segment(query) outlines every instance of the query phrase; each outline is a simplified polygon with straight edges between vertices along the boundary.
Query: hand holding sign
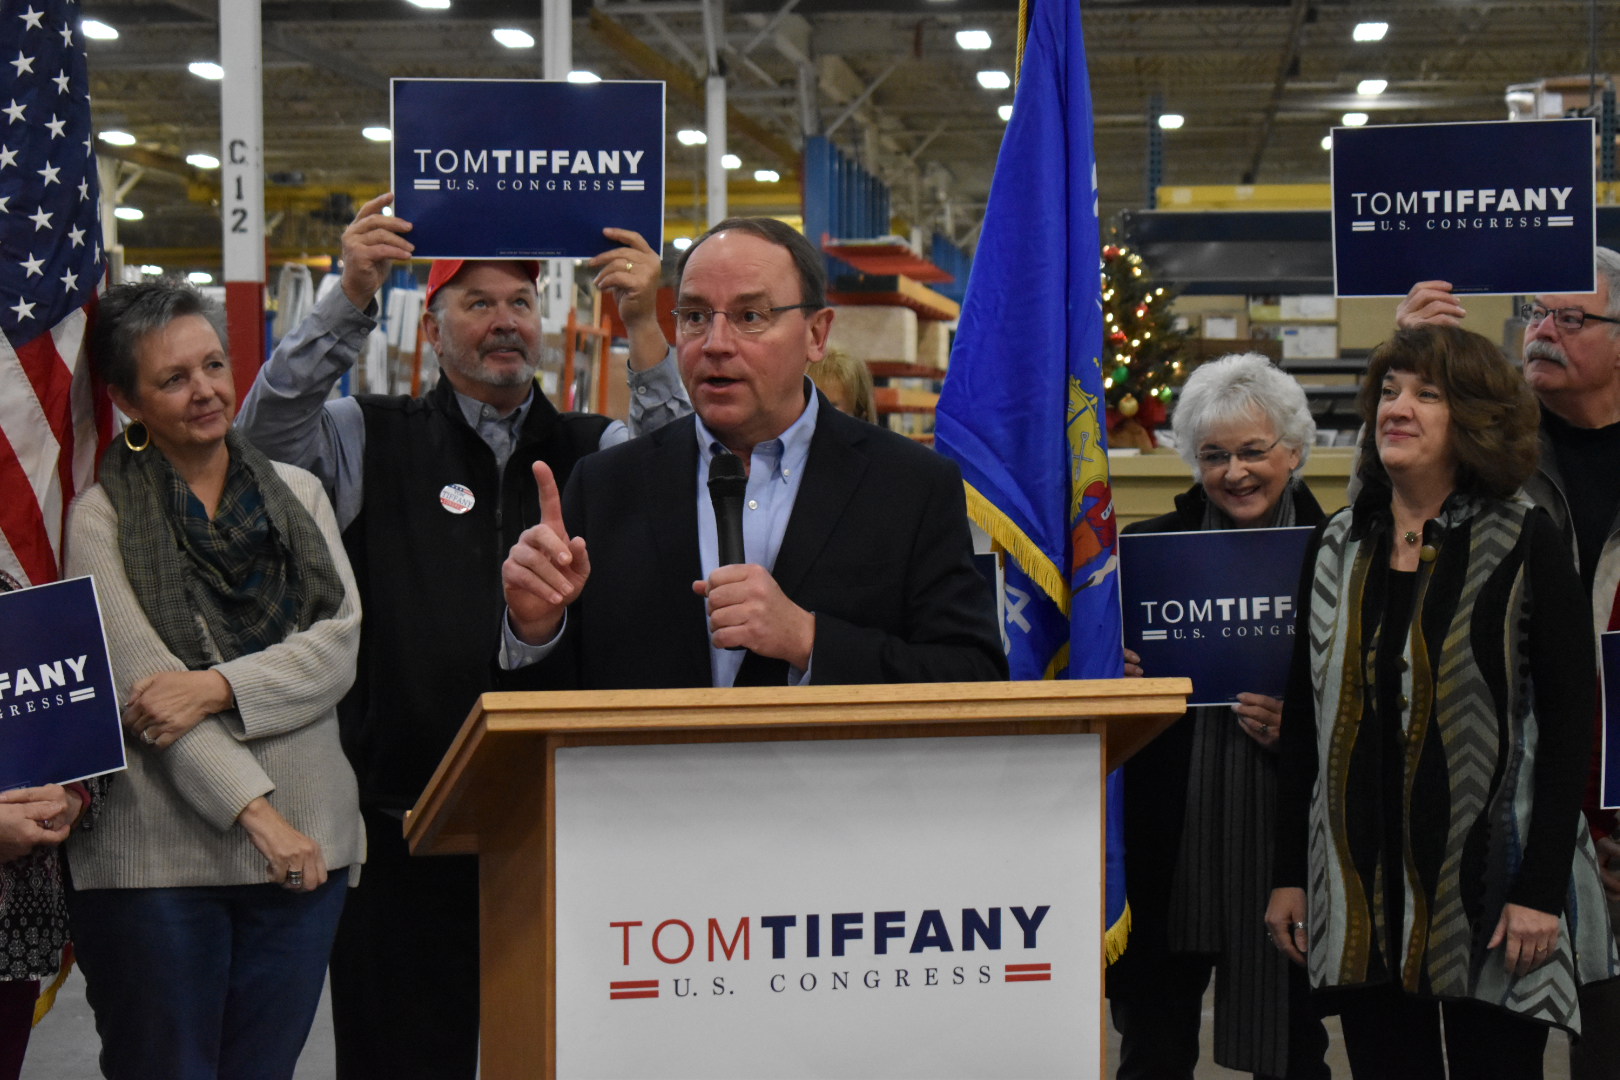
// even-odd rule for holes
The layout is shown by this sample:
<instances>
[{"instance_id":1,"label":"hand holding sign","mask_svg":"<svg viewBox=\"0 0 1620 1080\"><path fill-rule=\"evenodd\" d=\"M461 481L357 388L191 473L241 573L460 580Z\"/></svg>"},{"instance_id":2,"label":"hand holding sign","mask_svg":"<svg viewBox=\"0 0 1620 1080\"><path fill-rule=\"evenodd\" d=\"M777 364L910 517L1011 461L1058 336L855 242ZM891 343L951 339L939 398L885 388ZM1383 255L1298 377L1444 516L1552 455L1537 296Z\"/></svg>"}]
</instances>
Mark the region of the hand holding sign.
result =
<instances>
[{"instance_id":1,"label":"hand holding sign","mask_svg":"<svg viewBox=\"0 0 1620 1080\"><path fill-rule=\"evenodd\" d=\"M1254 693L1239 693L1238 704L1231 706L1242 730L1263 747L1270 749L1275 747L1280 737L1283 702L1276 698Z\"/></svg>"},{"instance_id":2,"label":"hand holding sign","mask_svg":"<svg viewBox=\"0 0 1620 1080\"><path fill-rule=\"evenodd\" d=\"M1450 282L1435 280L1415 283L1397 308L1396 325L1402 329L1412 329L1428 325L1460 325L1467 312L1454 296Z\"/></svg>"},{"instance_id":3,"label":"hand holding sign","mask_svg":"<svg viewBox=\"0 0 1620 1080\"><path fill-rule=\"evenodd\" d=\"M543 644L555 637L567 605L577 598L591 572L584 538L568 537L555 478L547 463L535 462L531 468L539 489L541 522L523 532L511 549L502 567L502 582L511 627L519 639L531 645Z\"/></svg>"},{"instance_id":4,"label":"hand holding sign","mask_svg":"<svg viewBox=\"0 0 1620 1080\"><path fill-rule=\"evenodd\" d=\"M0 864L27 856L42 846L53 846L65 839L78 816L80 801L77 795L58 785L52 784L39 787L15 789L0 793Z\"/></svg>"},{"instance_id":5,"label":"hand holding sign","mask_svg":"<svg viewBox=\"0 0 1620 1080\"><path fill-rule=\"evenodd\" d=\"M645 370L663 361L669 345L658 323L657 298L662 269L661 258L641 235L633 230L609 227L602 230L604 235L620 245L603 252L590 259L586 265L599 270L592 284L599 289L612 291L629 336L631 367L636 370Z\"/></svg>"},{"instance_id":6,"label":"hand holding sign","mask_svg":"<svg viewBox=\"0 0 1620 1080\"><path fill-rule=\"evenodd\" d=\"M385 193L363 204L353 222L342 233L342 288L352 303L362 311L369 306L389 274L394 259L410 259L415 247L402 235L413 228L410 222L383 213L383 208L393 204L393 193Z\"/></svg>"}]
</instances>

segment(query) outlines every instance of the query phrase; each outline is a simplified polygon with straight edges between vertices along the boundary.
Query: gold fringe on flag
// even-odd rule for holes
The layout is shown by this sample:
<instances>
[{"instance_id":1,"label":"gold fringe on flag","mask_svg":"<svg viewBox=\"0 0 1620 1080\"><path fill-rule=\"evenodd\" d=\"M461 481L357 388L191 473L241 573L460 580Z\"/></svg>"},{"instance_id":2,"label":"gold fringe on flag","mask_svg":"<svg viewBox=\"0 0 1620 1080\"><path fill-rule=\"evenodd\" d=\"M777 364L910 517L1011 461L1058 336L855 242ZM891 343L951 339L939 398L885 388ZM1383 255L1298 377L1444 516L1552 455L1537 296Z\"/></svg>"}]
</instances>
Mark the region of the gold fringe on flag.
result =
<instances>
[{"instance_id":1,"label":"gold fringe on flag","mask_svg":"<svg viewBox=\"0 0 1620 1080\"><path fill-rule=\"evenodd\" d=\"M1055 562L1004 513L969 483L964 482L969 517L990 535L992 540L1015 559L1021 568L1048 596L1067 619L1070 613L1070 596L1065 576Z\"/></svg>"},{"instance_id":2,"label":"gold fringe on flag","mask_svg":"<svg viewBox=\"0 0 1620 1080\"><path fill-rule=\"evenodd\" d=\"M71 945L64 952L62 965L58 973L48 986L43 987L36 1001L32 1025L37 1026L53 1007L58 993L70 975L73 965Z\"/></svg>"}]
</instances>

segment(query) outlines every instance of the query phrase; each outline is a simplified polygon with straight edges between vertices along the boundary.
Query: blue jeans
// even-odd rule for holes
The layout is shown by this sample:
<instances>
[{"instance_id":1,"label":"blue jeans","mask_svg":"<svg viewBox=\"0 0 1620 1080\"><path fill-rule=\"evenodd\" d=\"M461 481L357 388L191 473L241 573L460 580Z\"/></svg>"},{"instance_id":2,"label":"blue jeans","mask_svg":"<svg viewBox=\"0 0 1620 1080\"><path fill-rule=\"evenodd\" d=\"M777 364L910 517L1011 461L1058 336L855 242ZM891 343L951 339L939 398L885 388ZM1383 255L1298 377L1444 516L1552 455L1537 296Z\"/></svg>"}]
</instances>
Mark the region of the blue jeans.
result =
<instances>
[{"instance_id":1,"label":"blue jeans","mask_svg":"<svg viewBox=\"0 0 1620 1080\"><path fill-rule=\"evenodd\" d=\"M102 1044L101 1071L110 1080L287 1080L292 1076L319 1003L326 965L345 897L348 873L337 869L323 886L310 893L294 893L276 885L88 890L69 894L75 947Z\"/></svg>"}]
</instances>

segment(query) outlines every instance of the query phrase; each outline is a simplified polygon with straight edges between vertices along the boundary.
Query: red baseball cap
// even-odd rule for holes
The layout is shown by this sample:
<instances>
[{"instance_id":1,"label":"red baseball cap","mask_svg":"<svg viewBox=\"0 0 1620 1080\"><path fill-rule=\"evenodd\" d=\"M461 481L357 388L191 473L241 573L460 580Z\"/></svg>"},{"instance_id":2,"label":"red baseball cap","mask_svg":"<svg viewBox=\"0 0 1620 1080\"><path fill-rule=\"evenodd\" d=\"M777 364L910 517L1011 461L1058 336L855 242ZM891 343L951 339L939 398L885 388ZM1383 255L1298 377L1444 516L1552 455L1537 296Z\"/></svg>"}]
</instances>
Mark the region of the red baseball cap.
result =
<instances>
[{"instance_id":1,"label":"red baseball cap","mask_svg":"<svg viewBox=\"0 0 1620 1080\"><path fill-rule=\"evenodd\" d=\"M430 307L438 290L453 279L464 267L468 262L495 261L511 261L522 267L531 280L537 280L540 272L540 264L538 260L485 260L437 259L432 262L428 279L424 307Z\"/></svg>"}]
</instances>

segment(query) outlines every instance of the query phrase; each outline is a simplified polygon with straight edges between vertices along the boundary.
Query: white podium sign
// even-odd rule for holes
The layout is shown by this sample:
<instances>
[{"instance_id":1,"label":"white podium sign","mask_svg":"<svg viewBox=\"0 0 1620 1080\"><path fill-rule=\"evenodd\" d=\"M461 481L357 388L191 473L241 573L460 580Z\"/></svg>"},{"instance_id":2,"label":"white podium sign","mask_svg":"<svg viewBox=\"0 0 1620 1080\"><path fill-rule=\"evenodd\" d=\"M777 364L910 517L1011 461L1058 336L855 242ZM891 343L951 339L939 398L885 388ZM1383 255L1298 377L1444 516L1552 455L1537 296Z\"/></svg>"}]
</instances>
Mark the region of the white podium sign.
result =
<instances>
[{"instance_id":1,"label":"white podium sign","mask_svg":"<svg viewBox=\"0 0 1620 1080\"><path fill-rule=\"evenodd\" d=\"M1039 736L559 748L555 756L557 1076L571 1078L1094 1077L1100 1066L1102 940L1101 745L1096 735Z\"/></svg>"}]
</instances>

